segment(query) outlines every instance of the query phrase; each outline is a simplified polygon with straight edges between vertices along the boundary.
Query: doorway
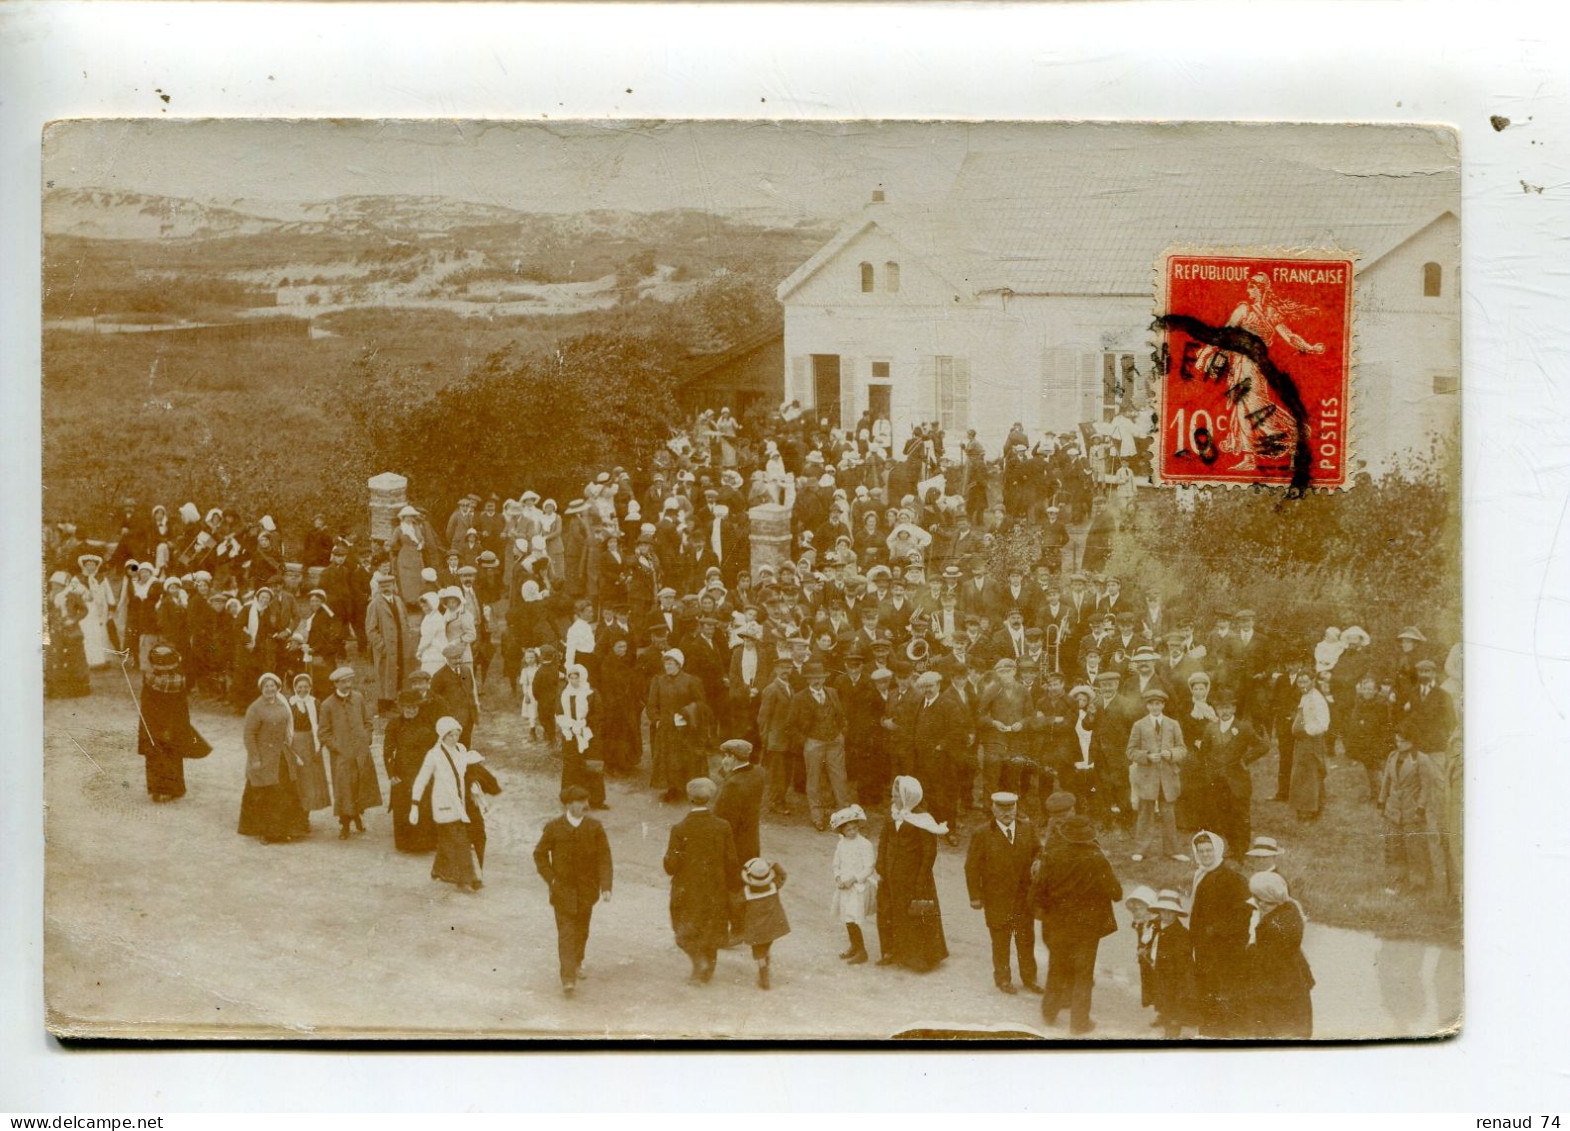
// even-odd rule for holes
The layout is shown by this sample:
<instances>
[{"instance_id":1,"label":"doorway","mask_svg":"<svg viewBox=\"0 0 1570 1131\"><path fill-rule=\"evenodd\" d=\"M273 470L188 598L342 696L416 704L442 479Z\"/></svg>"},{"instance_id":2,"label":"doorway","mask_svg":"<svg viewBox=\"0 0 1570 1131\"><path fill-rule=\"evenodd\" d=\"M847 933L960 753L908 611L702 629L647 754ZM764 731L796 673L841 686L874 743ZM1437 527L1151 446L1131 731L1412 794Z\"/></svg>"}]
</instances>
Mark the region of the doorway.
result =
<instances>
[{"instance_id":1,"label":"doorway","mask_svg":"<svg viewBox=\"0 0 1570 1131\"><path fill-rule=\"evenodd\" d=\"M841 423L841 380L840 355L811 354L816 412L818 420L827 419L831 428L839 428Z\"/></svg>"},{"instance_id":2,"label":"doorway","mask_svg":"<svg viewBox=\"0 0 1570 1131\"><path fill-rule=\"evenodd\" d=\"M889 420L891 416L891 385L869 384L867 388L868 404L868 410L873 420Z\"/></svg>"}]
</instances>

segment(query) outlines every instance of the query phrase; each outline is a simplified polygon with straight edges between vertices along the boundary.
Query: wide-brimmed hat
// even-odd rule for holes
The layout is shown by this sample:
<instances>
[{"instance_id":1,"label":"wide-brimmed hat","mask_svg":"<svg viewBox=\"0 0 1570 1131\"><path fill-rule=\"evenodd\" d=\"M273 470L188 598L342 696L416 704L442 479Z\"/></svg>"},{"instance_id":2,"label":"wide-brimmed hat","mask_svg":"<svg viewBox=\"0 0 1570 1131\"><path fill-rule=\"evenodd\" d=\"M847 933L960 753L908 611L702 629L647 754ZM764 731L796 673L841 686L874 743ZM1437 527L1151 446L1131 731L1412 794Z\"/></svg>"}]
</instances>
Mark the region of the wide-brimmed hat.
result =
<instances>
[{"instance_id":1,"label":"wide-brimmed hat","mask_svg":"<svg viewBox=\"0 0 1570 1131\"><path fill-rule=\"evenodd\" d=\"M1142 646L1137 648L1130 658L1130 662L1156 662L1160 658L1156 652L1147 646Z\"/></svg>"},{"instance_id":2,"label":"wide-brimmed hat","mask_svg":"<svg viewBox=\"0 0 1570 1131\"><path fill-rule=\"evenodd\" d=\"M1397 640L1410 640L1420 643L1426 642L1426 638L1422 632L1414 626L1408 626L1401 631L1397 636Z\"/></svg>"},{"instance_id":3,"label":"wide-brimmed hat","mask_svg":"<svg viewBox=\"0 0 1570 1131\"><path fill-rule=\"evenodd\" d=\"M1153 907L1159 898L1156 891L1145 885L1139 885L1127 894L1123 901L1125 906L1136 901L1142 903L1147 907Z\"/></svg>"},{"instance_id":4,"label":"wide-brimmed hat","mask_svg":"<svg viewBox=\"0 0 1570 1131\"><path fill-rule=\"evenodd\" d=\"M829 823L831 829L836 831L850 822L865 822L867 818L864 809L858 804L854 803L836 811L831 815Z\"/></svg>"},{"instance_id":5,"label":"wide-brimmed hat","mask_svg":"<svg viewBox=\"0 0 1570 1131\"><path fill-rule=\"evenodd\" d=\"M1158 894L1157 898L1150 906L1152 910L1164 910L1174 912L1181 915L1187 914L1181 895L1178 891L1171 889L1162 889Z\"/></svg>"},{"instance_id":6,"label":"wide-brimmed hat","mask_svg":"<svg viewBox=\"0 0 1570 1131\"><path fill-rule=\"evenodd\" d=\"M761 857L753 857L743 868L742 877L745 884L754 887L762 887L774 883L775 874L773 864Z\"/></svg>"},{"instance_id":7,"label":"wide-brimmed hat","mask_svg":"<svg viewBox=\"0 0 1570 1131\"><path fill-rule=\"evenodd\" d=\"M1082 694L1092 697L1094 696L1094 690L1090 685L1084 684L1078 684L1069 690L1068 694L1070 698Z\"/></svg>"},{"instance_id":8,"label":"wide-brimmed hat","mask_svg":"<svg viewBox=\"0 0 1570 1131\"><path fill-rule=\"evenodd\" d=\"M1244 855L1257 858L1280 856L1282 852L1276 839L1268 836L1257 836L1252 839L1250 847Z\"/></svg>"}]
</instances>

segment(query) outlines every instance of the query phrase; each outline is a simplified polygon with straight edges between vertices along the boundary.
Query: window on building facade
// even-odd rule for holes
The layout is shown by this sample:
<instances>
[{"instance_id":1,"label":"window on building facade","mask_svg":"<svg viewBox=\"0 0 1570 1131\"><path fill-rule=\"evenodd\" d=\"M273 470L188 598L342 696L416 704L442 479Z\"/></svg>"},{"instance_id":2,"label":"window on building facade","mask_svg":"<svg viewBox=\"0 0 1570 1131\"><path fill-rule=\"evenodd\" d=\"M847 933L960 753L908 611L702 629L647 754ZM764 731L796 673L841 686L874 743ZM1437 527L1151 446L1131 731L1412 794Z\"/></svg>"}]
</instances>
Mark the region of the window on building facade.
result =
<instances>
[{"instance_id":1,"label":"window on building facade","mask_svg":"<svg viewBox=\"0 0 1570 1131\"><path fill-rule=\"evenodd\" d=\"M1425 297L1440 297L1442 292L1442 266L1436 262L1428 262L1423 265L1423 293Z\"/></svg>"},{"instance_id":2,"label":"window on building facade","mask_svg":"<svg viewBox=\"0 0 1570 1131\"><path fill-rule=\"evenodd\" d=\"M888 293L900 293L900 265L896 262L890 261L885 264L885 288Z\"/></svg>"},{"instance_id":3,"label":"window on building facade","mask_svg":"<svg viewBox=\"0 0 1570 1131\"><path fill-rule=\"evenodd\" d=\"M879 380L885 380L890 378L891 372L891 366L889 361L872 361L870 373L872 379Z\"/></svg>"},{"instance_id":4,"label":"window on building facade","mask_svg":"<svg viewBox=\"0 0 1570 1131\"><path fill-rule=\"evenodd\" d=\"M1456 395L1459 391L1459 376L1455 373L1438 373L1433 376L1432 388L1435 395Z\"/></svg>"},{"instance_id":5,"label":"window on building facade","mask_svg":"<svg viewBox=\"0 0 1570 1131\"><path fill-rule=\"evenodd\" d=\"M1142 383L1139 379L1133 353L1103 352L1101 411L1102 422L1109 422L1116 416L1125 401L1130 401L1136 409L1144 407L1145 397Z\"/></svg>"},{"instance_id":6,"label":"window on building facade","mask_svg":"<svg viewBox=\"0 0 1570 1131\"><path fill-rule=\"evenodd\" d=\"M967 359L948 356L936 356L934 360L936 399L936 417L946 433L962 433L969 427L970 415L970 383L969 364Z\"/></svg>"},{"instance_id":7,"label":"window on building facade","mask_svg":"<svg viewBox=\"0 0 1570 1131\"><path fill-rule=\"evenodd\" d=\"M860 286L862 293L872 293L875 288L875 276L873 264L864 261L860 266Z\"/></svg>"}]
</instances>

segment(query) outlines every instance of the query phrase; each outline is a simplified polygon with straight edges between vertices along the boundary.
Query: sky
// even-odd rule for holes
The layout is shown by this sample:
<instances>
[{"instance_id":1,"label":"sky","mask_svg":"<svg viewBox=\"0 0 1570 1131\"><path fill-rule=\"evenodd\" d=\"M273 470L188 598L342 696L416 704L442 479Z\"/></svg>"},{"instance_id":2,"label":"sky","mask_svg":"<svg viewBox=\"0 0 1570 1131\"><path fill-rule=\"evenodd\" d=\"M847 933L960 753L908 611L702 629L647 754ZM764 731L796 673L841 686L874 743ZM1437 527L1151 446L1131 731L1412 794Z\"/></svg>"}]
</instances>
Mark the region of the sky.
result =
<instances>
[{"instance_id":1,"label":"sky","mask_svg":"<svg viewBox=\"0 0 1570 1131\"><path fill-rule=\"evenodd\" d=\"M1087 147L1105 148L1110 138L1140 160L1139 130L1172 134L1172 126L1065 123L776 122L550 123L388 120L181 120L161 119L58 122L44 138L44 176L51 186L115 189L245 205L248 212L288 214L287 204L350 195L412 194L448 197L530 211L702 209L727 213L761 211L776 219L840 218L857 209L880 187L891 203L916 204L941 201L969 151L1048 147L1068 162ZM1455 150L1427 131L1393 127L1303 126L1252 132L1251 143L1351 171L1401 171L1444 165L1455 175ZM1239 136L1236 124L1186 127L1182 145L1228 145Z\"/></svg>"},{"instance_id":2,"label":"sky","mask_svg":"<svg viewBox=\"0 0 1570 1131\"><path fill-rule=\"evenodd\" d=\"M110 188L199 199L292 202L361 194L439 195L533 211L577 211L596 208L641 211L696 207L728 212L761 208L784 217L838 217L867 201L876 186L906 202L941 199L971 144L999 133L998 125L925 127L918 124L836 123L586 123L374 122L352 121L260 122L158 120L67 124L45 139L45 177L56 186Z\"/></svg>"}]
</instances>

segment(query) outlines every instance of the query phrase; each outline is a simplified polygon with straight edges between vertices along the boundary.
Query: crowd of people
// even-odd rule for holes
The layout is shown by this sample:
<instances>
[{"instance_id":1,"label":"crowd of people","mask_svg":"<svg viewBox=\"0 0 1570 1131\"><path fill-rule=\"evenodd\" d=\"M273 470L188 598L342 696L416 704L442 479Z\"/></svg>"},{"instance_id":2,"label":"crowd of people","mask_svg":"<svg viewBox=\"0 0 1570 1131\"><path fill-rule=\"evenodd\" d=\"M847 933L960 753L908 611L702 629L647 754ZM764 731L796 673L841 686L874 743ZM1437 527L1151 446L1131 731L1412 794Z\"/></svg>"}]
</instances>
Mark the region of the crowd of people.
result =
<instances>
[{"instance_id":1,"label":"crowd of people","mask_svg":"<svg viewBox=\"0 0 1570 1131\"><path fill-rule=\"evenodd\" d=\"M747 941L768 989L771 944L790 929L779 900L785 871L761 852L761 825L789 819L800 799L814 828L837 835L830 874L850 964L866 963L874 930L881 964L929 971L948 956L933 869L968 828L964 879L991 936L995 984L1014 994L1012 954L1048 1021L1088 1033L1095 955L1124 893L1101 845L1113 831L1132 835L1131 865L1166 858L1196 866L1190 891L1136 889L1129 897L1146 1002L1167 1034L1310 1036L1312 1026L1301 908L1273 866L1245 880L1234 858L1272 862L1280 849L1253 831L1255 762L1277 753L1273 799L1286 802L1306 829L1324 812L1326 764L1338 745L1367 772L1369 801L1382 809L1390 893L1410 887L1438 900L1459 898L1459 655L1452 649L1443 671L1417 626L1380 649L1359 626L1327 630L1320 642L1283 639L1252 609L1179 609L1160 588L1103 572L1130 475L1094 476L1086 435L1010 435L995 462L972 433L956 446L937 424L922 424L894 451L886 420L837 429L791 404L755 423L706 412L637 467L599 470L564 507L530 489L507 499L466 495L446 518L404 505L385 536L357 544L317 518L297 537L224 508L122 506L101 530L62 521L45 532L50 584L46 695L90 694L92 669L141 670L138 743L154 803L184 795L183 760L208 753L186 704L192 692L243 710L247 760L238 831L277 843L309 835L309 814L331 808L343 839L364 833L362 814L384 803L374 757L378 732L398 850L435 853L432 876L473 892L482 885L487 800L502 788L472 743L483 711L509 710L560 760L562 817L547 827L534 858L556 908L563 991L575 992L594 904L611 893L610 841L590 810L609 809L606 779L643 774L663 802L689 802L666 855L674 933L701 986L725 945ZM1002 535L1021 523L1035 533L1039 559L1014 565L997 552ZM1050 958L1044 988L1036 983L1036 922Z\"/></svg>"}]
</instances>

